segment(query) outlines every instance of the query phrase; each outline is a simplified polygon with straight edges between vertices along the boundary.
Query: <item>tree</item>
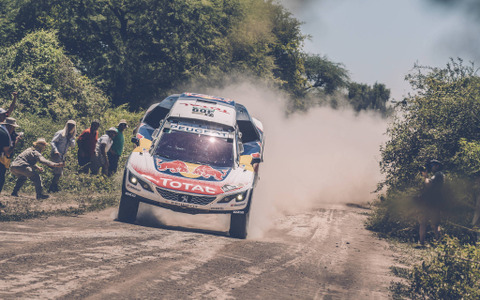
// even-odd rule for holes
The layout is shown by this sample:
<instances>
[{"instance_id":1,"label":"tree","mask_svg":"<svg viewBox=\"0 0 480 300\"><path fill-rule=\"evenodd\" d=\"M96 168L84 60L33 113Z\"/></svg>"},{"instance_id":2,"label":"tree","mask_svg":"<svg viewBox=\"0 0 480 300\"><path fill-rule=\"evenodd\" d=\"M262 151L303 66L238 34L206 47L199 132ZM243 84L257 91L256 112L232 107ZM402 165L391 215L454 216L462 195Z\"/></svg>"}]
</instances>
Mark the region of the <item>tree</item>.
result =
<instances>
[{"instance_id":1,"label":"tree","mask_svg":"<svg viewBox=\"0 0 480 300\"><path fill-rule=\"evenodd\" d=\"M291 13L285 10L284 6L271 4L271 8L273 20L272 21L273 25L272 32L275 38L274 42L271 46L272 54L275 60L275 64L274 75L282 81L282 86L285 90L290 92L293 96L301 98L305 96L304 88L306 80L303 75L304 73L304 55L300 50L306 37L300 33L300 23L297 19L293 18Z\"/></svg>"},{"instance_id":2,"label":"tree","mask_svg":"<svg viewBox=\"0 0 480 300\"><path fill-rule=\"evenodd\" d=\"M330 61L327 57L322 57L319 55L306 55L305 60L305 75L307 79L308 85L305 89L307 90L316 89L321 89L328 95L332 95L333 93L349 86L349 75L343 64Z\"/></svg>"},{"instance_id":3,"label":"tree","mask_svg":"<svg viewBox=\"0 0 480 300\"><path fill-rule=\"evenodd\" d=\"M108 100L94 84L87 78L81 75L60 47L54 32L39 31L30 34L16 44L6 48L0 48L0 94L2 99L10 99L10 94L14 91L19 91L21 100L15 112L19 114L32 114L38 117L45 117L57 121L65 121L71 118L91 117L93 115L97 115L109 106Z\"/></svg>"},{"instance_id":4,"label":"tree","mask_svg":"<svg viewBox=\"0 0 480 300\"><path fill-rule=\"evenodd\" d=\"M77 68L94 80L106 91L116 105L128 102L134 107L147 106L155 97L163 96L179 84L191 80L196 80L206 84L217 85L226 74L241 73L261 77L279 85L292 94L298 95L303 82L303 63L300 47L304 37L300 33L299 22L281 6L270 1L256 0L195 0L191 1L175 0L15 0L18 9L11 11L8 20L15 23L16 37L22 37L28 32L40 29L53 29L57 31L59 39L66 52L70 54Z\"/></svg>"},{"instance_id":5,"label":"tree","mask_svg":"<svg viewBox=\"0 0 480 300\"><path fill-rule=\"evenodd\" d=\"M454 159L461 148L460 140L476 141L480 139L480 94L480 80L473 65L466 67L460 59L450 61L444 69L419 66L415 66L415 72L406 77L417 93L406 98L398 108L398 113L387 132L389 139L382 149L381 169L386 176L385 184L389 187L398 189L410 185L419 167L429 160L434 158L443 161L449 170L460 170L461 166L456 165Z\"/></svg>"},{"instance_id":6,"label":"tree","mask_svg":"<svg viewBox=\"0 0 480 300\"><path fill-rule=\"evenodd\" d=\"M390 98L390 90L383 84L376 83L372 86L368 86L367 84L350 83L348 87L348 98L355 111L368 110L372 110L377 111L385 115L389 113L387 106L387 102Z\"/></svg>"}]
</instances>

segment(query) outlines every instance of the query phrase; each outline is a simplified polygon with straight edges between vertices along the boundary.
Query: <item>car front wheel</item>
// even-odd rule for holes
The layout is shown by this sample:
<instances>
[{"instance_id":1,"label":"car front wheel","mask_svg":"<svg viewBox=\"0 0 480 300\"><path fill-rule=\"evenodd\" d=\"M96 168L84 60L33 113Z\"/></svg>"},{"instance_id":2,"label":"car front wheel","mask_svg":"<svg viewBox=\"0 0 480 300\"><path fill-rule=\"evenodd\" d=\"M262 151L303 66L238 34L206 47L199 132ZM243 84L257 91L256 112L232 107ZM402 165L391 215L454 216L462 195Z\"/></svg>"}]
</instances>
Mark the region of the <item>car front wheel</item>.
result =
<instances>
[{"instance_id":1,"label":"car front wheel","mask_svg":"<svg viewBox=\"0 0 480 300\"><path fill-rule=\"evenodd\" d=\"M139 201L130 197L123 195L121 196L118 212L118 221L129 223L134 223L136 219L137 214L139 205Z\"/></svg>"},{"instance_id":2,"label":"car front wheel","mask_svg":"<svg viewBox=\"0 0 480 300\"><path fill-rule=\"evenodd\" d=\"M245 211L244 214L231 214L230 227L229 232L230 236L235 238L244 239L247 237L247 231L249 216L249 211Z\"/></svg>"}]
</instances>

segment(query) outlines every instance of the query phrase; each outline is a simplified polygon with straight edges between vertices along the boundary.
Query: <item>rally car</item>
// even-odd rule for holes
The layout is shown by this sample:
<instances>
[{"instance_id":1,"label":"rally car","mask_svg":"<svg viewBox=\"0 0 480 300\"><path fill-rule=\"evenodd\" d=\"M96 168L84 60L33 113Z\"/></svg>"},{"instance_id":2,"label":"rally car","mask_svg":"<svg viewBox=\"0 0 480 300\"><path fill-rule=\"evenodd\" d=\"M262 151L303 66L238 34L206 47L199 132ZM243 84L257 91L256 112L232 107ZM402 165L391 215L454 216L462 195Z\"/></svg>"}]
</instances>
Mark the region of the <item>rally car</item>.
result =
<instances>
[{"instance_id":1,"label":"rally car","mask_svg":"<svg viewBox=\"0 0 480 300\"><path fill-rule=\"evenodd\" d=\"M193 93L170 95L162 101L151 106L145 114L136 130L132 140L137 146L130 155L125 167L122 188L122 194L118 211L118 220L131 223L135 222L140 201L141 202L191 214L210 213L231 214L229 235L238 238L246 238L248 221L253 191L258 179L259 164L263 161L264 136L262 123L250 115L244 106L229 99Z\"/></svg>"}]
</instances>

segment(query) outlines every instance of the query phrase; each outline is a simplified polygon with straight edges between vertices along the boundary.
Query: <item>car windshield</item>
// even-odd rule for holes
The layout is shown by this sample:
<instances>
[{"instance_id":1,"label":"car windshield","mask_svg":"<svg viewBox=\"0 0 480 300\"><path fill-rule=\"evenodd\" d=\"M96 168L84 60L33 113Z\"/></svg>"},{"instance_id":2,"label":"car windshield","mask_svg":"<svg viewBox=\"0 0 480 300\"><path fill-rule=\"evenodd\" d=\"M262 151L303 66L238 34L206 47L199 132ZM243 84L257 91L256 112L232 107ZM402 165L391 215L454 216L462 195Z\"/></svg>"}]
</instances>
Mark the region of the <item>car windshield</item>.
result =
<instances>
[{"instance_id":1,"label":"car windshield","mask_svg":"<svg viewBox=\"0 0 480 300\"><path fill-rule=\"evenodd\" d=\"M169 130L163 133L155 149L155 155L157 155L168 159L177 160L198 164L204 164L219 167L233 167L233 144L225 138L174 130Z\"/></svg>"}]
</instances>

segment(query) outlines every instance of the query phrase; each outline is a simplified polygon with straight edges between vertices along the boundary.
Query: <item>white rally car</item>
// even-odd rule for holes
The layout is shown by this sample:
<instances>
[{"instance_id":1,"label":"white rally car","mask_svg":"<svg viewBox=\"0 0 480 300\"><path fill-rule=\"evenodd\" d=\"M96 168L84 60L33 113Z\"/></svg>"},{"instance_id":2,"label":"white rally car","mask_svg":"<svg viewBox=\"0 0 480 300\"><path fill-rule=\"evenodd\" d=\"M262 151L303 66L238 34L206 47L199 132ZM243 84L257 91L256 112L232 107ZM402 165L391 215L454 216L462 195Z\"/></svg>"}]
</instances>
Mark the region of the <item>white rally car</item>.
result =
<instances>
[{"instance_id":1,"label":"white rally car","mask_svg":"<svg viewBox=\"0 0 480 300\"><path fill-rule=\"evenodd\" d=\"M249 212L251 206L253 190L257 182L259 165L263 160L264 136L261 122L250 115L244 106L228 99L192 93L185 93L180 95L173 95L150 107L142 119L136 131L136 136L132 139L137 145L127 161L123 178L122 193L118 213L118 220L131 223L135 222L139 204L141 202L191 214L208 213L231 214L229 235L238 238L246 238Z\"/></svg>"}]
</instances>

